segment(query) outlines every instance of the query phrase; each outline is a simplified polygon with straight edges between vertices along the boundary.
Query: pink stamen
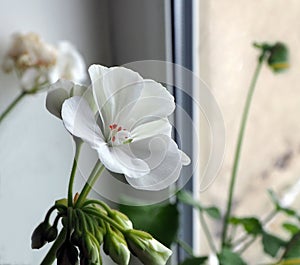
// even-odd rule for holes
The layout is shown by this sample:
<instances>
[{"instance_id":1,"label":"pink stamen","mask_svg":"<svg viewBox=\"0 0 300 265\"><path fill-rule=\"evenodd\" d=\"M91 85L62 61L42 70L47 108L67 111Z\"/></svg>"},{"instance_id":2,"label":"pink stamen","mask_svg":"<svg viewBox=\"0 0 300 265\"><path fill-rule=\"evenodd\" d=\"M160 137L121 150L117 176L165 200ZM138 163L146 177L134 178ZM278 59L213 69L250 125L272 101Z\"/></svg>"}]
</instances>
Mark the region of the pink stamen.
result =
<instances>
[{"instance_id":1,"label":"pink stamen","mask_svg":"<svg viewBox=\"0 0 300 265\"><path fill-rule=\"evenodd\" d=\"M113 124L112 127L114 129L116 129L117 128L117 124Z\"/></svg>"},{"instance_id":2,"label":"pink stamen","mask_svg":"<svg viewBox=\"0 0 300 265\"><path fill-rule=\"evenodd\" d=\"M118 129L118 131L121 131L122 129L121 125Z\"/></svg>"},{"instance_id":3,"label":"pink stamen","mask_svg":"<svg viewBox=\"0 0 300 265\"><path fill-rule=\"evenodd\" d=\"M112 142L115 142L116 137L114 135L112 138Z\"/></svg>"}]
</instances>

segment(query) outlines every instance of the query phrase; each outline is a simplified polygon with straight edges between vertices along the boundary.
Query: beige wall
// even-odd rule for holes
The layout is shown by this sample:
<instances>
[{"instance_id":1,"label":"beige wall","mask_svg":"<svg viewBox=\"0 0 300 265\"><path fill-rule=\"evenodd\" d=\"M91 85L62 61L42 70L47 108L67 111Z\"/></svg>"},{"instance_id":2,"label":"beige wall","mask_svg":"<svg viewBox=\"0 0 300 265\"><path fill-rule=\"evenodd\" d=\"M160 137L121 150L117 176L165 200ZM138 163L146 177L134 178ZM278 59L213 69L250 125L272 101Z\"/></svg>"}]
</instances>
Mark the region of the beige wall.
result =
<instances>
[{"instance_id":1,"label":"beige wall","mask_svg":"<svg viewBox=\"0 0 300 265\"><path fill-rule=\"evenodd\" d=\"M207 191L201 195L202 200L225 206L230 174L233 160L233 155L243 106L248 88L256 63L258 51L251 47L253 41L261 42L266 41L272 43L278 40L286 43L290 49L291 61L291 67L289 71L283 74L274 75L267 67L263 67L254 97L246 133L246 138L244 143L234 203L234 212L241 215L252 215L266 213L266 209L271 207L266 191L267 188L272 188L282 194L292 185L296 182L300 175L300 78L300 0L262 0L258 1L240 0L200 0L200 74L202 78L211 88L218 102L223 113L227 133L226 138L226 152L223 167L217 179ZM262 261L260 255L255 251L251 264L256 261ZM218 223L214 231L216 236L220 233L221 227Z\"/></svg>"}]
</instances>

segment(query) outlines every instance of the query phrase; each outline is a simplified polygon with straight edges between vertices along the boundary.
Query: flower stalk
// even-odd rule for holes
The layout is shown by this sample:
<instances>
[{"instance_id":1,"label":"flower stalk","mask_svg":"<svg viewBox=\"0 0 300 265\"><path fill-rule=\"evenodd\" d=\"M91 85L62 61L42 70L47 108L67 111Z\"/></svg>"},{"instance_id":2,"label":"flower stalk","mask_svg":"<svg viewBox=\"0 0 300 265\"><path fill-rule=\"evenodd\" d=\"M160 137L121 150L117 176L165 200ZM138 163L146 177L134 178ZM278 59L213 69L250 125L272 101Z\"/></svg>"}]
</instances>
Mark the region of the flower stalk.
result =
<instances>
[{"instance_id":1,"label":"flower stalk","mask_svg":"<svg viewBox=\"0 0 300 265\"><path fill-rule=\"evenodd\" d=\"M73 206L73 188L75 176L76 174L78 161L82 144L82 142L80 141L75 141L75 146L76 144L75 151L75 155L74 157L72 169L69 182L68 191L68 206L71 207Z\"/></svg>"},{"instance_id":2,"label":"flower stalk","mask_svg":"<svg viewBox=\"0 0 300 265\"><path fill-rule=\"evenodd\" d=\"M78 209L85 200L92 188L95 183L105 168L104 165L102 165L100 161L97 161L93 169L80 194L76 202L74 207L77 208L78 206Z\"/></svg>"},{"instance_id":3,"label":"flower stalk","mask_svg":"<svg viewBox=\"0 0 300 265\"><path fill-rule=\"evenodd\" d=\"M240 159L241 150L243 142L246 125L249 114L249 111L256 85L264 60L267 51L263 49L261 54L258 60L257 66L253 75L251 83L248 92L244 108L240 127L239 132L235 153L233 167L231 175L229 190L228 195L227 205L224 219L223 223L222 240L222 247L226 246L227 242L227 234L229 222L230 217L232 208L232 203L237 175Z\"/></svg>"},{"instance_id":4,"label":"flower stalk","mask_svg":"<svg viewBox=\"0 0 300 265\"><path fill-rule=\"evenodd\" d=\"M26 91L22 91L19 95L19 96L14 99L2 114L1 113L0 120L0 124L2 121L14 108L25 96L27 93Z\"/></svg>"}]
</instances>

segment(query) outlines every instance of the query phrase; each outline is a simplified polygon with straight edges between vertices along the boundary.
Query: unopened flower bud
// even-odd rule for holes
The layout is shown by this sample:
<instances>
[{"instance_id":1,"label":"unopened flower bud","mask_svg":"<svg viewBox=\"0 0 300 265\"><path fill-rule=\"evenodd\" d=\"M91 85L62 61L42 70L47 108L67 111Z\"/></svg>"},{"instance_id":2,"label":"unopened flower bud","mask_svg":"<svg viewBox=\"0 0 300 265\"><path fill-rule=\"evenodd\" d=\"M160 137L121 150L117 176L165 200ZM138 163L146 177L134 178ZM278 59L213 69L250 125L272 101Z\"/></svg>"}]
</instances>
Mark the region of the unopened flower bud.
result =
<instances>
[{"instance_id":1,"label":"unopened flower bud","mask_svg":"<svg viewBox=\"0 0 300 265\"><path fill-rule=\"evenodd\" d=\"M109 214L110 217L119 224L126 229L131 229L133 228L133 224L132 223L126 215L116 210L111 210L111 212Z\"/></svg>"},{"instance_id":2,"label":"unopened flower bud","mask_svg":"<svg viewBox=\"0 0 300 265\"><path fill-rule=\"evenodd\" d=\"M72 265L78 265L78 251L76 247L74 246L67 240L67 241L62 244L62 245L58 250L56 255L57 257L57 265L67 265L65 264Z\"/></svg>"},{"instance_id":3,"label":"unopened flower bud","mask_svg":"<svg viewBox=\"0 0 300 265\"><path fill-rule=\"evenodd\" d=\"M283 43L277 42L276 44L270 47L269 52L270 50L270 55L268 59L268 64L274 72L281 72L285 70L289 67L289 56L288 49Z\"/></svg>"},{"instance_id":4,"label":"unopened flower bud","mask_svg":"<svg viewBox=\"0 0 300 265\"><path fill-rule=\"evenodd\" d=\"M51 242L55 240L57 238L58 232L58 231L56 227L53 226L49 228L45 234L45 239L47 242Z\"/></svg>"},{"instance_id":5,"label":"unopened flower bud","mask_svg":"<svg viewBox=\"0 0 300 265\"><path fill-rule=\"evenodd\" d=\"M101 265L102 263L100 251L100 246L95 238L92 234L89 233L85 235L80 246L80 252L81 258L80 256L81 264ZM84 262L86 263L82 263L82 260L86 261Z\"/></svg>"},{"instance_id":6,"label":"unopened flower bud","mask_svg":"<svg viewBox=\"0 0 300 265\"><path fill-rule=\"evenodd\" d=\"M127 246L127 244L122 234L116 232L111 230L109 230L104 239L104 243L103 248L106 254L110 256L112 260L118 264L125 265L129 264L130 254L130 252Z\"/></svg>"},{"instance_id":7,"label":"unopened flower bud","mask_svg":"<svg viewBox=\"0 0 300 265\"><path fill-rule=\"evenodd\" d=\"M31 237L31 245L32 249L38 249L44 246L47 242L45 236L47 232L50 227L50 224L47 222L43 222L37 226L33 233Z\"/></svg>"},{"instance_id":8,"label":"unopened flower bud","mask_svg":"<svg viewBox=\"0 0 300 265\"><path fill-rule=\"evenodd\" d=\"M162 265L166 264L168 260L172 253L172 251L156 240L149 234L145 232L133 229L126 232L125 237L130 248L133 252L143 264L152 265Z\"/></svg>"}]
</instances>

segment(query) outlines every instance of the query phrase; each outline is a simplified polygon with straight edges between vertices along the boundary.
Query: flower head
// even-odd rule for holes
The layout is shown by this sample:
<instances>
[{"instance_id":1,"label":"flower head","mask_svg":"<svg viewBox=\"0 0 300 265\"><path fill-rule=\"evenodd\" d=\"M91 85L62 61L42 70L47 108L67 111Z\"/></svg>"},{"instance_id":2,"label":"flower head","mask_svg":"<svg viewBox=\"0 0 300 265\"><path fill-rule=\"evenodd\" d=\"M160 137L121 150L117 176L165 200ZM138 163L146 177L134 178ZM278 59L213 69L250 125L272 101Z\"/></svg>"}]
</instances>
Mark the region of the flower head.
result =
<instances>
[{"instance_id":1,"label":"flower head","mask_svg":"<svg viewBox=\"0 0 300 265\"><path fill-rule=\"evenodd\" d=\"M20 84L23 90L33 93L43 88L47 85L56 81L60 78L68 79L77 82L83 81L86 77L85 64L83 58L75 48L74 46L67 42L60 42L56 47L45 42L35 33L29 33L25 34L17 33L13 35L11 44L5 57L2 67L5 72L10 72L14 69L20 80Z\"/></svg>"},{"instance_id":2,"label":"flower head","mask_svg":"<svg viewBox=\"0 0 300 265\"><path fill-rule=\"evenodd\" d=\"M144 79L137 73L122 67L115 67L109 68L98 65L92 65L89 69L94 97L97 107L97 115L95 115L88 103L84 98L76 96L64 101L62 108L62 118L66 128L73 135L80 138L97 151L99 158L108 170L116 173L123 174L130 185L138 189L153 190L160 190L166 188L178 179L182 166L189 164L190 160L184 153L179 150L177 145L171 138L171 125L167 117L172 114L175 108L174 98L162 85L152 80Z\"/></svg>"}]
</instances>

